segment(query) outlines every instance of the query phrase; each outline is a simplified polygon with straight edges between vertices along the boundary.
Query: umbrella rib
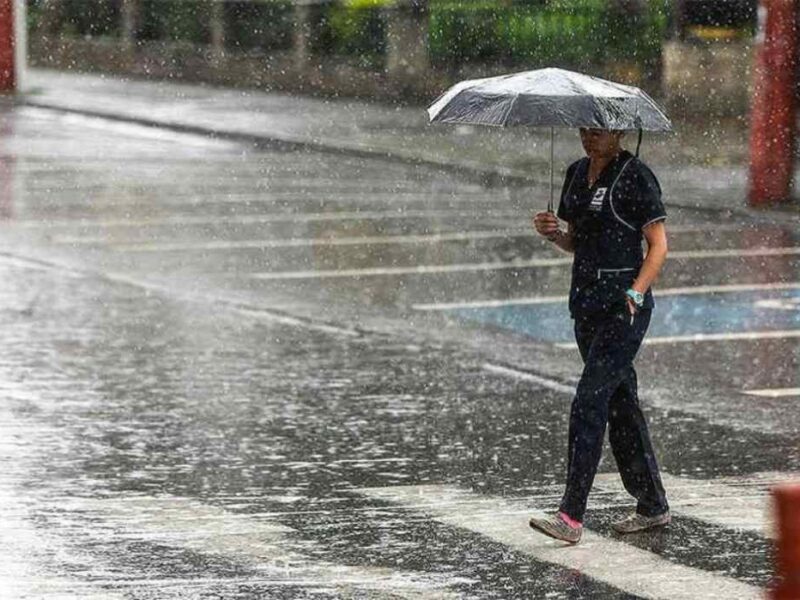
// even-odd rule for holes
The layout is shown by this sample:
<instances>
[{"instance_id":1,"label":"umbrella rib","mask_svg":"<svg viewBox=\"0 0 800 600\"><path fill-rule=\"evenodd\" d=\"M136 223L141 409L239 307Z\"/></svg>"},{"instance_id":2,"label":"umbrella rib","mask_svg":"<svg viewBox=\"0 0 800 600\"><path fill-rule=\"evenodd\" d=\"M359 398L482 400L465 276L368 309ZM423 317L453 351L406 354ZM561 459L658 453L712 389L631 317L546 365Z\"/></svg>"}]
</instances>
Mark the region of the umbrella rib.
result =
<instances>
[{"instance_id":1,"label":"umbrella rib","mask_svg":"<svg viewBox=\"0 0 800 600\"><path fill-rule=\"evenodd\" d=\"M519 97L519 93L517 93L512 100L509 105L507 109L501 122L501 126L505 127L509 115L514 105Z\"/></svg>"},{"instance_id":2,"label":"umbrella rib","mask_svg":"<svg viewBox=\"0 0 800 600\"><path fill-rule=\"evenodd\" d=\"M672 123L668 116L664 112L658 104L643 90L639 90L639 91L646 101L646 105L652 107L666 122L671 129Z\"/></svg>"}]
</instances>

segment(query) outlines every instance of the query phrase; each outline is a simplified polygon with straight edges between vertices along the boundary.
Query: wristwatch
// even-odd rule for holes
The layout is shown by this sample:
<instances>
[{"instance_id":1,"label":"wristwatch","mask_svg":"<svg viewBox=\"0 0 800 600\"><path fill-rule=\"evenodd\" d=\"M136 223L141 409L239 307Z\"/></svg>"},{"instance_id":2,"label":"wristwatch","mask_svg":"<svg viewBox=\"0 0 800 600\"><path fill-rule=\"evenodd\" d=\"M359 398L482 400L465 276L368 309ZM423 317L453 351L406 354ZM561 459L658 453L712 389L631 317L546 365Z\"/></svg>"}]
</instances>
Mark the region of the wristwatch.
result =
<instances>
[{"instance_id":1,"label":"wristwatch","mask_svg":"<svg viewBox=\"0 0 800 600\"><path fill-rule=\"evenodd\" d=\"M629 288L625 293L627 297L631 299L636 306L636 307L641 308L644 302L644 294L633 289Z\"/></svg>"}]
</instances>

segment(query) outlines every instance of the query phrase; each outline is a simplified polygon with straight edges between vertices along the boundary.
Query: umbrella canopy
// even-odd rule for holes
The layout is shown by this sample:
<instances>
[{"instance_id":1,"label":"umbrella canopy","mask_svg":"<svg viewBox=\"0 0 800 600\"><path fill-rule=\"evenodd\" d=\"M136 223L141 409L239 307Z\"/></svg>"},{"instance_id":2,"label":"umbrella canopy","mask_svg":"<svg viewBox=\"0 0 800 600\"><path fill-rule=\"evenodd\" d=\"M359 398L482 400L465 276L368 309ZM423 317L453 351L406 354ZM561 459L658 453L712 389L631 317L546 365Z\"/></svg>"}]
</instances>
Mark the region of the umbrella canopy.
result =
<instances>
[{"instance_id":1,"label":"umbrella canopy","mask_svg":"<svg viewBox=\"0 0 800 600\"><path fill-rule=\"evenodd\" d=\"M643 91L637 88L570 71L554 68L542 69L488 78L464 81L452 86L427 109L431 122L507 126L583 127L620 130L633 129L656 131L672 131L671 122L654 101Z\"/></svg>"}]
</instances>

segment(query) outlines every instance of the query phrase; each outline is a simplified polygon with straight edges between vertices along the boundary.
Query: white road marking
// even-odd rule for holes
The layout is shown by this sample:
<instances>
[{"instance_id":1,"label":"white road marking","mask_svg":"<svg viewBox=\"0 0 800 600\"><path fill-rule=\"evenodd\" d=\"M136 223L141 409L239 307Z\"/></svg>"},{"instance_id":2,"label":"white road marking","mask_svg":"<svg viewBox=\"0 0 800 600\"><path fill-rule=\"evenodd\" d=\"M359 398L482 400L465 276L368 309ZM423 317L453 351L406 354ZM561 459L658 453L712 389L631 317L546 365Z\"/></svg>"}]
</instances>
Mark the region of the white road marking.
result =
<instances>
[{"instance_id":1,"label":"white road marking","mask_svg":"<svg viewBox=\"0 0 800 600\"><path fill-rule=\"evenodd\" d=\"M773 398L785 397L800 396L800 388L774 388L770 389L743 390L742 393L749 395Z\"/></svg>"},{"instance_id":2,"label":"white road marking","mask_svg":"<svg viewBox=\"0 0 800 600\"><path fill-rule=\"evenodd\" d=\"M47 495L40 485L29 485L38 478L34 474L42 457L65 451L67 446L61 429L22 417L15 408L16 402L3 401L0 405L0 599L17 599L61 600L80 597L89 600L123 600L125 596L94 582L79 581L81 566L98 562L68 541L76 542L81 534L66 541L52 526L57 520L57 505L50 504L42 497ZM8 376L15 371L3 366L3 394L6 399L19 399L27 405L40 406L41 394L32 392L17 378ZM46 511L49 515L44 523L41 517Z\"/></svg>"},{"instance_id":3,"label":"white road marking","mask_svg":"<svg viewBox=\"0 0 800 600\"><path fill-rule=\"evenodd\" d=\"M512 377L520 380L532 382L545 388L560 392L565 393L571 396L575 394L576 388L565 384L555 380L549 379L530 373L524 372L519 370L490 363L484 363L483 368L488 371L494 373Z\"/></svg>"},{"instance_id":4,"label":"white road marking","mask_svg":"<svg viewBox=\"0 0 800 600\"><path fill-rule=\"evenodd\" d=\"M103 273L102 277L110 281L158 293L168 297L176 297L187 302L201 303L207 306L211 301L223 305L243 315L261 320L304 328L347 337L360 337L362 333L354 329L301 318L278 312L268 307L248 306L227 298L211 296L204 294L200 295L184 291L178 291L172 287L137 279L121 274Z\"/></svg>"},{"instance_id":5,"label":"white road marking","mask_svg":"<svg viewBox=\"0 0 800 600\"><path fill-rule=\"evenodd\" d=\"M632 594L656 599L693 600L724 598L763 598L763 590L751 585L702 570L674 563L621 541L603 537L585 529L581 544L570 547L532 531L527 524L528 518L537 512L531 509L530 501L509 499L505 497L485 496L452 487L436 485L361 489L361 493L373 498L399 504L402 508L418 510L428 515L435 521L477 533L536 559L576 570L592 578Z\"/></svg>"},{"instance_id":6,"label":"white road marking","mask_svg":"<svg viewBox=\"0 0 800 600\"><path fill-rule=\"evenodd\" d=\"M497 308L507 306L518 306L544 304L552 304L565 303L569 300L567 295L552 295L550 296L540 296L492 300L465 301L461 302L435 303L427 303L413 304L411 308L421 311L442 311L458 309L483 308Z\"/></svg>"},{"instance_id":7,"label":"white road marking","mask_svg":"<svg viewBox=\"0 0 800 600\"><path fill-rule=\"evenodd\" d=\"M392 192L351 187L338 190L330 183L323 183L324 192L317 195L305 185L295 186L296 191L288 191L283 185L278 189L266 189L258 192L244 186L244 191L235 191L229 185L215 186L210 184L201 191L186 188L186 183L181 183L179 189L167 191L161 187L144 190L145 196L132 200L127 199L131 193L116 190L99 192L78 187L65 189L59 186L58 207L71 206L77 208L101 205L110 209L131 208L139 210L148 205L160 209L167 207L181 209L185 207L202 208L231 204L266 207L299 202L330 206L339 204L373 206L377 204L390 204L394 207L401 206L409 210L417 210L410 203L427 206L438 204L450 209L457 203L459 211L467 207L477 213L485 209L493 210L498 205L509 205L509 201L504 199L495 200L478 194L467 195L411 190ZM30 205L52 203L52 184L46 183L41 186L27 186L27 198L31 199ZM528 231L533 235L533 230L529 226ZM125 200L114 200L120 196Z\"/></svg>"},{"instance_id":8,"label":"white road marking","mask_svg":"<svg viewBox=\"0 0 800 600\"><path fill-rule=\"evenodd\" d=\"M0 517L2 524L0 533L0 598L35 598L45 600L76 598L76 588L81 590L79 597L88 600L123 600L125 595L106 589L96 582L82 582L68 572L54 572L53 556L68 557L76 564L87 557L79 555L72 549L67 549L60 539L45 527L36 526L37 518L32 505L31 491L3 480L0 484ZM9 445L3 444L4 454ZM10 466L4 462L4 469Z\"/></svg>"},{"instance_id":9,"label":"white road marking","mask_svg":"<svg viewBox=\"0 0 800 600\"><path fill-rule=\"evenodd\" d=\"M73 498L64 500L62 507L82 522L84 536L108 537L117 540L142 540L214 555L220 555L258 567L259 576L237 578L237 584L293 585L376 591L388 591L406 598L457 598L447 587L467 580L442 574L421 573L390 568L338 564L312 558L301 550L307 546L296 546L290 538L294 530L258 515L231 512L190 498L171 496L120 495L108 498ZM231 581L215 578L200 578L194 581L197 585L213 587ZM149 576L121 582L136 586L143 581L152 582ZM165 584L178 584L184 580L164 579Z\"/></svg>"},{"instance_id":10,"label":"white road marking","mask_svg":"<svg viewBox=\"0 0 800 600\"><path fill-rule=\"evenodd\" d=\"M569 385L557 380L543 377L514 368L490 363L486 363L482 366L486 371L524 381L531 382L542 387L566 394L570 396L574 396L577 387ZM777 388L773 389L751 390L743 390L742 393L751 395L774 398L781 397L785 397L800 396L800 388ZM577 346L573 343L568 344L557 344L557 346L571 349Z\"/></svg>"},{"instance_id":11,"label":"white road marking","mask_svg":"<svg viewBox=\"0 0 800 600\"><path fill-rule=\"evenodd\" d=\"M691 286L659 289L654 290L655 296L682 295L689 295L719 293L728 293L758 291L768 291L800 289L800 282L776 282L772 283L751 283Z\"/></svg>"},{"instance_id":12,"label":"white road marking","mask_svg":"<svg viewBox=\"0 0 800 600\"><path fill-rule=\"evenodd\" d=\"M90 218L26 220L9 221L0 225L30 228L79 227L139 227L165 225L173 226L204 225L251 224L332 221L350 221L416 219L431 217L475 217L475 211L463 210L430 210L349 211L304 213L274 213L254 215L220 216L167 216L161 217L94 220ZM518 217L519 212L511 210L492 210L481 213L481 218Z\"/></svg>"},{"instance_id":13,"label":"white road marking","mask_svg":"<svg viewBox=\"0 0 800 600\"><path fill-rule=\"evenodd\" d=\"M776 331L761 331L741 332L719 333L703 334L703 333L680 336L672 336L645 338L643 345L662 345L680 343L692 343L726 341L796 338L800 336L800 330L778 330ZM573 346L562 344L556 344L560 347L571 347Z\"/></svg>"},{"instance_id":14,"label":"white road marking","mask_svg":"<svg viewBox=\"0 0 800 600\"><path fill-rule=\"evenodd\" d=\"M309 319L302 319L288 315L278 314L267 309L261 309L235 306L231 306L240 314L266 321L310 329L336 335L341 335L349 337L359 337L362 335L359 331L345 327L341 327L313 321ZM223 299L218 301L225 302Z\"/></svg>"},{"instance_id":15,"label":"white road marking","mask_svg":"<svg viewBox=\"0 0 800 600\"><path fill-rule=\"evenodd\" d=\"M491 271L510 269L522 269L534 267L555 266L571 263L572 258L542 258L527 260L519 260L507 262L496 262L442 265L422 265L403 267L383 267L352 269L322 270L271 272L251 273L250 278L265 280L322 279L329 278L352 278L375 276L419 274Z\"/></svg>"},{"instance_id":16,"label":"white road marking","mask_svg":"<svg viewBox=\"0 0 800 600\"><path fill-rule=\"evenodd\" d=\"M707 334L701 333L678 336L652 337L644 339L643 345L662 345L682 343L694 343L728 341L745 340L776 339L793 338L800 337L800 330L777 330L772 331L731 332L727 333L711 333ZM555 343L556 347L568 349L576 349L578 345L574 342Z\"/></svg>"},{"instance_id":17,"label":"white road marking","mask_svg":"<svg viewBox=\"0 0 800 600\"><path fill-rule=\"evenodd\" d=\"M55 266L46 262L31 258L11 254L0 251L0 265L5 269L24 269L30 271L55 272L62 277L76 279L83 277L83 275L75 271L67 269L62 270ZM38 296L38 292L32 297L35 298Z\"/></svg>"},{"instance_id":18,"label":"white road marking","mask_svg":"<svg viewBox=\"0 0 800 600\"><path fill-rule=\"evenodd\" d=\"M786 298L766 299L758 300L755 304L757 307L775 310L779 310L796 311L800 310L800 298L796 297L794 298Z\"/></svg>"},{"instance_id":19,"label":"white road marking","mask_svg":"<svg viewBox=\"0 0 800 600\"><path fill-rule=\"evenodd\" d=\"M99 276L109 281L158 293L166 297L178 298L186 302L200 303L206 306L210 303L216 303L224 306L242 315L264 321L294 326L340 336L357 338L365 335L363 331L345 326L340 326L307 318L296 317L287 313L283 313L268 306L246 305L237 300L219 296L210 295L206 293L198 294L188 291L176 291L175 287L133 278L123 274L107 273L98 273L91 271L80 271L69 266L49 261L46 263L42 260L43 265L71 277ZM26 257L20 257L21 261L26 261Z\"/></svg>"},{"instance_id":20,"label":"white road marking","mask_svg":"<svg viewBox=\"0 0 800 600\"><path fill-rule=\"evenodd\" d=\"M774 283L706 285L656 289L652 292L659 297L675 295L696 295L718 293L783 290L792 289L800 289L800 282L778 282ZM443 303L413 304L412 309L424 311L449 310L467 308L494 308L506 306L519 306L558 303L565 303L569 300L567 295L540 296L506 299Z\"/></svg>"},{"instance_id":21,"label":"white road marking","mask_svg":"<svg viewBox=\"0 0 800 600\"><path fill-rule=\"evenodd\" d=\"M479 231L436 233L428 234L343 237L298 238L263 240L212 240L193 242L118 243L105 239L106 244L116 251L133 252L155 252L201 250L269 249L284 248L370 245L409 244L437 243L444 242L529 237L530 233L524 230L517 231ZM96 238L85 239L78 236L58 236L53 239L54 243L73 245L95 245L105 243Z\"/></svg>"},{"instance_id":22,"label":"white road marking","mask_svg":"<svg viewBox=\"0 0 800 600\"><path fill-rule=\"evenodd\" d=\"M673 259L680 258L713 258L736 257L774 256L787 255L795 255L800 254L800 247L793 246L789 247L770 247L739 249L718 249L675 251L669 252L668 257Z\"/></svg>"},{"instance_id":23,"label":"white road marking","mask_svg":"<svg viewBox=\"0 0 800 600\"><path fill-rule=\"evenodd\" d=\"M764 226L760 224L756 226L752 225L732 224L699 223L695 224L688 223L677 225L666 222L667 233L670 234L696 233L701 232L707 234L715 232L732 231L744 232L745 231L762 231ZM776 226L775 229L781 229L781 226Z\"/></svg>"},{"instance_id":24,"label":"white road marking","mask_svg":"<svg viewBox=\"0 0 800 600\"><path fill-rule=\"evenodd\" d=\"M161 294L167 297L176 297L187 302L202 303L205 307L210 303L216 302L243 315L265 321L305 328L348 337L360 337L364 334L356 329L298 317L278 311L269 307L260 307L256 305L246 305L236 300L205 294L201 295L152 282L136 279L126 275L111 273L99 273L89 270L81 270L66 264L29 258L0 252L0 265L5 262L9 265L53 271L62 276L73 278L92 277L100 277L109 281ZM30 306L22 308L29 310ZM30 301L35 302L35 298Z\"/></svg>"},{"instance_id":25,"label":"white road marking","mask_svg":"<svg viewBox=\"0 0 800 600\"><path fill-rule=\"evenodd\" d=\"M742 481L743 485L737 485L733 482L722 483L715 480L702 480L670 475L662 472L662 479L672 514L679 514L729 529L751 531L755 532L765 537L773 537L769 490L767 485L749 485L747 480ZM596 476L595 485L600 490L622 495L629 498L617 473L603 473Z\"/></svg>"},{"instance_id":26,"label":"white road marking","mask_svg":"<svg viewBox=\"0 0 800 600\"><path fill-rule=\"evenodd\" d=\"M571 265L573 261L571 256L561 258L546 258L500 262L439 265L415 265L403 267L379 267L355 269L266 272L250 274L251 278L269 280L311 279L380 276L394 275L469 272L529 268L547 266ZM787 247L783 248L764 248L733 250L700 250L671 252L667 259L688 259L726 257L743 257L793 255L800 254L800 247Z\"/></svg>"},{"instance_id":27,"label":"white road marking","mask_svg":"<svg viewBox=\"0 0 800 600\"><path fill-rule=\"evenodd\" d=\"M210 137L204 134L183 132L136 123L119 121L100 117L71 113L65 113L43 107L31 106L22 107L23 112L29 116L33 117L59 121L71 125L78 125L83 128L92 127L100 131L105 135L112 134L117 134L121 137L133 137L175 143L180 143L181 147L192 146L202 148L212 148L236 151L243 147L244 143Z\"/></svg>"},{"instance_id":28,"label":"white road marking","mask_svg":"<svg viewBox=\"0 0 800 600\"><path fill-rule=\"evenodd\" d=\"M52 239L54 243L77 246L82 245L107 245L117 251L149 252L205 250L264 249L292 247L395 244L436 243L477 239L508 239L534 236L530 228L516 230L498 231L467 231L429 234L314 238L296 238L281 240L268 239L199 241L191 242L146 242L134 243L116 242L107 237L65 236L56 236ZM693 232L701 230L693 227L685 230Z\"/></svg>"}]
</instances>

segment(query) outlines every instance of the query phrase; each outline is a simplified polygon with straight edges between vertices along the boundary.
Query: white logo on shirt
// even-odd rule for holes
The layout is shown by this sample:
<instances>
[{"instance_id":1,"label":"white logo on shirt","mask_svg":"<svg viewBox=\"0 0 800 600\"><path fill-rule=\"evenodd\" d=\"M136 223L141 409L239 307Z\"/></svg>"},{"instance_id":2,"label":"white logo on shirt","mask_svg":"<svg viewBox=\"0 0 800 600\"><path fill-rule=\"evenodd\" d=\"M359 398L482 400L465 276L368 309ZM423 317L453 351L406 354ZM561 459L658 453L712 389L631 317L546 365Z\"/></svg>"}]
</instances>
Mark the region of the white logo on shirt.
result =
<instances>
[{"instance_id":1,"label":"white logo on shirt","mask_svg":"<svg viewBox=\"0 0 800 600\"><path fill-rule=\"evenodd\" d=\"M595 211L601 210L604 198L608 188L604 187L597 189L591 201L590 206L590 210Z\"/></svg>"}]
</instances>

